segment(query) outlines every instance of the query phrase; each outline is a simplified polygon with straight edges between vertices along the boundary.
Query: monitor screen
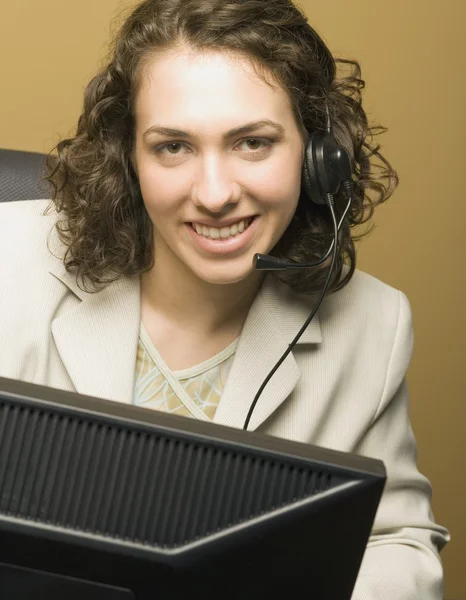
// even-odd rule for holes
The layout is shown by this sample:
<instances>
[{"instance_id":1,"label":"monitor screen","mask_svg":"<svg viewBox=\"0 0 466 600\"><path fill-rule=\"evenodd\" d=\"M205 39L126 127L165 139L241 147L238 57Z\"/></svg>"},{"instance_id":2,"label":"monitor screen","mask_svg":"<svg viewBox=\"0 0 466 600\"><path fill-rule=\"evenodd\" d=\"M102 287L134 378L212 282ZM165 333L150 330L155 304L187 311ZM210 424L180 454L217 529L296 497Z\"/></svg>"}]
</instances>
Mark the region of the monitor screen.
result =
<instances>
[{"instance_id":1,"label":"monitor screen","mask_svg":"<svg viewBox=\"0 0 466 600\"><path fill-rule=\"evenodd\" d=\"M385 466L379 460L192 419L0 377L0 595L1 599L59 600L162 600L186 597L228 599L295 597L302 597L335 600L350 599L386 480Z\"/></svg>"}]
</instances>

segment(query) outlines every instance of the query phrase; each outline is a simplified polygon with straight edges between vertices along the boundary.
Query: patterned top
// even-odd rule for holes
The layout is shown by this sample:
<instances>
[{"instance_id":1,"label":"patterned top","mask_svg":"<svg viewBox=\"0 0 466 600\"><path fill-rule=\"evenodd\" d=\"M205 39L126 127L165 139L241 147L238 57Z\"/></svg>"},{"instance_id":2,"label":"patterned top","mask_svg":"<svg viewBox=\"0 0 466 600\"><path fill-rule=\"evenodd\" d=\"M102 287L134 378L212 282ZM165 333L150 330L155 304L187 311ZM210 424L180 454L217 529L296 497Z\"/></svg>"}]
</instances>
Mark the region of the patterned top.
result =
<instances>
[{"instance_id":1,"label":"patterned top","mask_svg":"<svg viewBox=\"0 0 466 600\"><path fill-rule=\"evenodd\" d=\"M171 371L166 364L152 342L141 321L137 355L135 381L133 397L133 404L180 415L193 417L203 420L212 420L222 394L233 360L238 340L236 340L218 354L194 367L177 371Z\"/></svg>"}]
</instances>

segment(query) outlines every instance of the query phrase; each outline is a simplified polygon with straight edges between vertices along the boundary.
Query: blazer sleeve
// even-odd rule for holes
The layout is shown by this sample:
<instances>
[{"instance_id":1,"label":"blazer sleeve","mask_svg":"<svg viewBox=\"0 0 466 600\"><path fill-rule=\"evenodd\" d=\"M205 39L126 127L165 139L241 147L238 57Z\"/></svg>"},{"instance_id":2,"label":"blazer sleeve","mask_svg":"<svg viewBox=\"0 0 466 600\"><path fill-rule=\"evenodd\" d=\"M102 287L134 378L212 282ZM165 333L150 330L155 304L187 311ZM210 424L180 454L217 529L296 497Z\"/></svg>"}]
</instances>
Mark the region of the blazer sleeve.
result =
<instances>
[{"instance_id":1,"label":"blazer sleeve","mask_svg":"<svg viewBox=\"0 0 466 600\"><path fill-rule=\"evenodd\" d=\"M412 351L412 330L410 305L405 295L399 292L398 316L392 351L387 368L385 384L378 408L370 426L363 436L356 453L379 458L384 462L387 472L387 481L351 600L443 600L443 570L439 554L440 550L450 540L448 531L435 523L431 508L431 484L417 469L417 449L408 414L409 399L406 380L406 375Z\"/></svg>"}]
</instances>

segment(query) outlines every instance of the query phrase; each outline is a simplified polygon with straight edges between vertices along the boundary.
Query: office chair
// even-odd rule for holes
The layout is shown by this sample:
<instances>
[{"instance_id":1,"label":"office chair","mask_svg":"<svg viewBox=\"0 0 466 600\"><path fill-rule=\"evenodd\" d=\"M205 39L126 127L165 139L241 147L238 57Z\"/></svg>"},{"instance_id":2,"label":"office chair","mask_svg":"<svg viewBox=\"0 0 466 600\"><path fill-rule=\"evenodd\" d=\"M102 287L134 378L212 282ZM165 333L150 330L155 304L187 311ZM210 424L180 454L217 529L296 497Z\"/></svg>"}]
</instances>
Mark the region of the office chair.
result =
<instances>
[{"instance_id":1,"label":"office chair","mask_svg":"<svg viewBox=\"0 0 466 600\"><path fill-rule=\"evenodd\" d=\"M48 183L41 180L44 172L45 161L47 155L42 153L7 149L0 149L0 202L37 199L46 199L51 197L51 192Z\"/></svg>"}]
</instances>

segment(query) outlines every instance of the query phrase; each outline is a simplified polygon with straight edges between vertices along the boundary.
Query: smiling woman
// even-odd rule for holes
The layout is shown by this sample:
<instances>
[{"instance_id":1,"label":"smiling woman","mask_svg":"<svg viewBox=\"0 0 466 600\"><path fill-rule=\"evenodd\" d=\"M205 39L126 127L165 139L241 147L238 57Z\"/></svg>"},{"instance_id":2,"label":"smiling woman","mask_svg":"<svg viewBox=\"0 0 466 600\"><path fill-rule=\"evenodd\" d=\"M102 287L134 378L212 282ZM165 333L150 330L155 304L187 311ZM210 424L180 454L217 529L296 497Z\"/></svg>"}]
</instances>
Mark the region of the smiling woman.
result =
<instances>
[{"instance_id":1,"label":"smiling woman","mask_svg":"<svg viewBox=\"0 0 466 600\"><path fill-rule=\"evenodd\" d=\"M412 352L411 306L403 293L357 270L353 227L369 219L375 206L390 197L398 178L372 138L384 129L369 125L362 104L363 81L358 63L334 58L300 10L289 0L146 0L135 7L117 35L109 64L89 82L75 136L60 142L47 179L55 186L51 205L34 202L9 203L0 208L0 254L10 257L0 265L0 279L11 292L0 299L0 337L9 351L0 356L0 375L237 427L246 423L263 433L384 460L387 482L353 594L353 600L441 600L444 583L439 553L450 537L447 530L435 522L430 508L431 484L417 469L416 445L409 420L406 375ZM267 276L253 267L255 254L270 254L284 261L313 262L313 268L278 271ZM258 390L264 390L249 422ZM269 373L276 373L264 389L263 383ZM301 327L315 314L311 327Z\"/></svg>"}]
</instances>

